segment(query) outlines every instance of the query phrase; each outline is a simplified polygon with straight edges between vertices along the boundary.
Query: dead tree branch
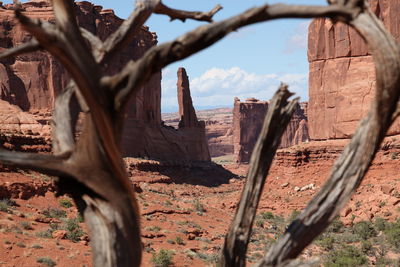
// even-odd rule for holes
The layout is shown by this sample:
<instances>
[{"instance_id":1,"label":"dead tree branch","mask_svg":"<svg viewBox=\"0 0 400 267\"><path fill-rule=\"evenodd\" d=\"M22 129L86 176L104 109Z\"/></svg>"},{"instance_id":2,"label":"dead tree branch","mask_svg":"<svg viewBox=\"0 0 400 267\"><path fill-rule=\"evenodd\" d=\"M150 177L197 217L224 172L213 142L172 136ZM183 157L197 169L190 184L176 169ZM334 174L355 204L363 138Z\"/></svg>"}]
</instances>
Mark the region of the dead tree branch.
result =
<instances>
[{"instance_id":1,"label":"dead tree branch","mask_svg":"<svg viewBox=\"0 0 400 267\"><path fill-rule=\"evenodd\" d=\"M0 59L11 57L14 57L22 54L34 52L42 49L40 45L36 39L32 39L32 40L23 44L19 46L7 49L0 53Z\"/></svg>"},{"instance_id":2,"label":"dead tree branch","mask_svg":"<svg viewBox=\"0 0 400 267\"><path fill-rule=\"evenodd\" d=\"M169 64L188 57L206 48L220 40L231 32L245 26L260 22L276 19L285 18L294 18L330 17L339 18L342 20L350 20L355 13L359 13L360 8L356 7L350 8L337 5L327 6L307 6L285 5L280 4L272 5L267 4L261 7L253 8L241 14L219 22L199 27L194 30L179 37L173 41L156 46L147 51L145 55L137 61L128 63L124 69L118 74L113 77L103 80L103 82L117 91L114 105L117 110L122 110L135 90L138 90L153 74Z\"/></svg>"},{"instance_id":3,"label":"dead tree branch","mask_svg":"<svg viewBox=\"0 0 400 267\"><path fill-rule=\"evenodd\" d=\"M400 50L393 37L388 33L379 19L365 6L363 11L349 22L365 39L373 56L375 64L377 81L376 88L376 98L367 117L361 123L351 141L345 149L342 155L334 165L330 178L320 191L312 200L307 207L289 227L285 234L273 246L264 258L257 266L277 266L286 260L296 258L305 247L327 227L348 201L363 179L392 121L392 115L396 109L399 98L400 76Z\"/></svg>"},{"instance_id":4,"label":"dead tree branch","mask_svg":"<svg viewBox=\"0 0 400 267\"><path fill-rule=\"evenodd\" d=\"M269 170L281 140L281 137L285 130L295 110L298 99L288 102L288 98L293 95L287 89L287 85L282 84L279 89L275 94L269 106L260 135L252 153L249 170L246 181L236 213L226 236L224 246L221 254L219 266L245 266L247 249L256 212L266 179Z\"/></svg>"},{"instance_id":5,"label":"dead tree branch","mask_svg":"<svg viewBox=\"0 0 400 267\"><path fill-rule=\"evenodd\" d=\"M10 151L0 148L0 162L3 164L13 166L20 168L24 168L34 170L46 174L56 176L69 176L70 174L65 160L69 157L68 153L58 157L51 155L44 155L33 153L29 153Z\"/></svg>"},{"instance_id":6,"label":"dead tree branch","mask_svg":"<svg viewBox=\"0 0 400 267\"><path fill-rule=\"evenodd\" d=\"M216 13L222 9L222 6L218 5L208 12L195 12L173 9L168 7L161 2L163 1L158 1L158 3L154 9L154 13L157 14L169 15L171 21L178 19L185 23L186 19L191 19L201 21L213 22L213 17Z\"/></svg>"}]
</instances>

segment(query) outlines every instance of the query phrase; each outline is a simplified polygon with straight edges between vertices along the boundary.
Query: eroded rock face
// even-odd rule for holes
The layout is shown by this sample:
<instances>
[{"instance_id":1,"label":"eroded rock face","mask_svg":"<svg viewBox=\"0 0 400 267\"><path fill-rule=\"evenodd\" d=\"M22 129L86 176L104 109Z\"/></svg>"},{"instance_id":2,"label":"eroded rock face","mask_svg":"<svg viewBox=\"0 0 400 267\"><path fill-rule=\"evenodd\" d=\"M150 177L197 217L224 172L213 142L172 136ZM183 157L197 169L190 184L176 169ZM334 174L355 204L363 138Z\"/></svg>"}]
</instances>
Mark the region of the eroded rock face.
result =
<instances>
[{"instance_id":1,"label":"eroded rock face","mask_svg":"<svg viewBox=\"0 0 400 267\"><path fill-rule=\"evenodd\" d=\"M179 160L209 160L208 150L204 148L204 139L199 139L204 133L204 124L190 125L178 132L167 130L161 125L161 72L155 74L128 104L125 127L123 132L122 149L125 156L139 156L162 159L167 159L172 156ZM0 99L17 106L22 110L36 116L43 125L47 124L54 104L54 99L69 80L68 75L62 66L46 52L37 52L16 57L15 59L8 59L0 61ZM85 28L103 40L117 29L123 21L115 15L112 10L104 10L100 7L85 1L76 3L76 12L79 25ZM144 26L132 42L115 56L106 67L106 73L111 74L118 72L129 60L135 60L142 56L146 51L157 43L157 37ZM0 51L18 45L27 41L31 38L14 20L13 5L0 6ZM50 1L36 0L22 4L22 8L28 17L37 18L54 23L54 17ZM190 101L190 93L183 98L187 101L181 104L183 109L192 108L192 115L191 122L195 122L195 113ZM189 92L187 87L185 94Z\"/></svg>"},{"instance_id":2,"label":"eroded rock face","mask_svg":"<svg viewBox=\"0 0 400 267\"><path fill-rule=\"evenodd\" d=\"M262 101L252 98L242 102L237 98L235 97L233 115L233 130L234 152L237 163L245 163L249 162L255 145L262 128L265 116L268 110L268 102ZM297 106L296 110L287 128L282 136L281 141L280 148L289 147L309 140L307 117L305 116L307 104L303 103Z\"/></svg>"},{"instance_id":3,"label":"eroded rock face","mask_svg":"<svg viewBox=\"0 0 400 267\"><path fill-rule=\"evenodd\" d=\"M309 91L309 107L308 111L309 117L310 137L315 140L338 139L351 137L361 118L366 115L374 96L375 86L375 74L373 62L366 45L357 32L342 23L333 24L329 19L315 19L309 27L308 57L310 64ZM382 19L385 26L397 40L400 40L400 2L395 0L370 0L372 10ZM396 121L388 134L395 134L400 133L400 123Z\"/></svg>"}]
</instances>

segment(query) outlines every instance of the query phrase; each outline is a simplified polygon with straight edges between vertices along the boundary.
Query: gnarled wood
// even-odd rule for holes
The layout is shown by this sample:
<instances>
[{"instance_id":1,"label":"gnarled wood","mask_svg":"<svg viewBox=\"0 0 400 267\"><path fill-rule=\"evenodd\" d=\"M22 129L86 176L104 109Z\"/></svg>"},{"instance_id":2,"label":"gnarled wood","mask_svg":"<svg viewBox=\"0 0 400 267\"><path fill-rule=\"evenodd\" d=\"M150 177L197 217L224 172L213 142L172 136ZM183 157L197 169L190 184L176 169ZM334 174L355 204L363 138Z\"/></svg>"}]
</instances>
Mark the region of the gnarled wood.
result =
<instances>
[{"instance_id":1,"label":"gnarled wood","mask_svg":"<svg viewBox=\"0 0 400 267\"><path fill-rule=\"evenodd\" d=\"M287 85L282 84L272 99L269 106L260 135L254 148L251 158L250 165L245 185L234 218L226 236L224 246L222 250L219 265L221 266L245 266L246 258L246 252L251 234L251 230L268 172L280 143L281 137L285 130L295 110L298 99L288 102L288 98L293 95L287 89Z\"/></svg>"}]
</instances>

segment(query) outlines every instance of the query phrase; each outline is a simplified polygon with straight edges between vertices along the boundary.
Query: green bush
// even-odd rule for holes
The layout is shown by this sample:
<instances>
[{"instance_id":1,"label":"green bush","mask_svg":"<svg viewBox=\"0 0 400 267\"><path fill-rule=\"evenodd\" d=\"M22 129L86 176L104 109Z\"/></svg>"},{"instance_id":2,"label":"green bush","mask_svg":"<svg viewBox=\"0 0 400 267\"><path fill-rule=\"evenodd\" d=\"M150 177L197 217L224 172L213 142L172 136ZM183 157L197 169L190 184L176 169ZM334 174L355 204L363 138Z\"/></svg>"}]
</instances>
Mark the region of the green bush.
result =
<instances>
[{"instance_id":1,"label":"green bush","mask_svg":"<svg viewBox=\"0 0 400 267\"><path fill-rule=\"evenodd\" d=\"M154 267L167 267L172 265L172 263L173 253L174 252L162 249L159 252L159 253L154 252L152 255L151 261Z\"/></svg>"},{"instance_id":2,"label":"green bush","mask_svg":"<svg viewBox=\"0 0 400 267\"><path fill-rule=\"evenodd\" d=\"M37 262L47 266L53 267L57 265L56 264L51 258L44 257L40 257L42 258L38 258L37 261Z\"/></svg>"},{"instance_id":3,"label":"green bush","mask_svg":"<svg viewBox=\"0 0 400 267\"><path fill-rule=\"evenodd\" d=\"M73 205L72 201L70 199L66 198L61 198L63 199L59 199L59 202L60 206L64 207L65 208L71 208Z\"/></svg>"},{"instance_id":4,"label":"green bush","mask_svg":"<svg viewBox=\"0 0 400 267\"><path fill-rule=\"evenodd\" d=\"M176 236L175 240L176 244L180 245L184 245L185 244L183 240L180 236Z\"/></svg>"},{"instance_id":5,"label":"green bush","mask_svg":"<svg viewBox=\"0 0 400 267\"><path fill-rule=\"evenodd\" d=\"M274 218L274 216L272 212L263 212L259 215L265 220L270 220Z\"/></svg>"},{"instance_id":6,"label":"green bush","mask_svg":"<svg viewBox=\"0 0 400 267\"><path fill-rule=\"evenodd\" d=\"M66 218L67 215L65 211L57 208L49 208L43 211L42 210L42 214L48 218L55 218L57 219Z\"/></svg>"},{"instance_id":7,"label":"green bush","mask_svg":"<svg viewBox=\"0 0 400 267\"><path fill-rule=\"evenodd\" d=\"M357 235L364 240L368 240L369 238L374 237L378 234L377 233L372 223L370 222L365 221L361 221L353 226L353 233Z\"/></svg>"},{"instance_id":8,"label":"green bush","mask_svg":"<svg viewBox=\"0 0 400 267\"><path fill-rule=\"evenodd\" d=\"M397 249L400 249L400 222L395 222L397 223L393 223L388 226L385 232L386 235L389 243Z\"/></svg>"},{"instance_id":9,"label":"green bush","mask_svg":"<svg viewBox=\"0 0 400 267\"><path fill-rule=\"evenodd\" d=\"M367 255L370 254L373 248L373 246L371 242L369 241L363 240L361 243L361 250L363 253Z\"/></svg>"},{"instance_id":10,"label":"green bush","mask_svg":"<svg viewBox=\"0 0 400 267\"><path fill-rule=\"evenodd\" d=\"M1 199L0 202L0 211L5 212L9 212L11 208L11 207L15 205L15 202L11 200L6 198L7 199Z\"/></svg>"},{"instance_id":11,"label":"green bush","mask_svg":"<svg viewBox=\"0 0 400 267\"><path fill-rule=\"evenodd\" d=\"M193 202L194 209L198 212L206 212L206 210L201 202L197 199Z\"/></svg>"},{"instance_id":12,"label":"green bush","mask_svg":"<svg viewBox=\"0 0 400 267\"><path fill-rule=\"evenodd\" d=\"M82 237L85 233L80 226L78 222L78 219L67 219L64 223L63 227L62 228L67 231L67 233L66 238L74 242L76 242L80 241L80 237Z\"/></svg>"},{"instance_id":13,"label":"green bush","mask_svg":"<svg viewBox=\"0 0 400 267\"><path fill-rule=\"evenodd\" d=\"M368 263L368 260L356 247L352 246L346 246L339 250L334 250L330 253L329 253L325 262L325 267L349 267L360 266L364 265Z\"/></svg>"},{"instance_id":14,"label":"green bush","mask_svg":"<svg viewBox=\"0 0 400 267\"><path fill-rule=\"evenodd\" d=\"M388 225L387 221L384 219L380 217L379 217L375 219L375 226L378 231L385 231Z\"/></svg>"},{"instance_id":15,"label":"green bush","mask_svg":"<svg viewBox=\"0 0 400 267\"><path fill-rule=\"evenodd\" d=\"M335 233L339 233L343 231L344 225L342 221L338 218L337 218L331 223L332 224L328 227L327 232Z\"/></svg>"},{"instance_id":16,"label":"green bush","mask_svg":"<svg viewBox=\"0 0 400 267\"><path fill-rule=\"evenodd\" d=\"M317 241L317 244L325 250L328 251L334 248L334 243L335 241L333 237L329 235L323 237Z\"/></svg>"}]
</instances>

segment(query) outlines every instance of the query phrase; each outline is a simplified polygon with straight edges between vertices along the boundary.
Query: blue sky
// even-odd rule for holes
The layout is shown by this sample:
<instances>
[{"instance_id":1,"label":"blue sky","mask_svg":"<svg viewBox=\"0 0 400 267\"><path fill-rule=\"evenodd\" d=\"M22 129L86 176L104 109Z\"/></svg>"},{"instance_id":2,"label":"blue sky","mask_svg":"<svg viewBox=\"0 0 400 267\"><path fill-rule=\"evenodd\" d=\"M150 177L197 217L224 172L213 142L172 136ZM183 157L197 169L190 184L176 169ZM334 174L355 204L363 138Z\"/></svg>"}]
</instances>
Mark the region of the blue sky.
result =
<instances>
[{"instance_id":1,"label":"blue sky","mask_svg":"<svg viewBox=\"0 0 400 267\"><path fill-rule=\"evenodd\" d=\"M173 64L163 69L162 90L162 112L172 112L177 110L176 87L176 72L179 66L185 67L190 79L192 96L194 104L197 109L232 106L235 95L242 99L253 97L265 100L270 98L281 81L288 83L291 90L295 92L303 101L307 100L308 89L307 34L307 28L309 20L280 20L262 23L244 28L232 34L213 46L185 60ZM249 8L267 3L307 4L314 5L325 5L325 0L269 0L205 0L199 1L177 0L164 0L164 3L174 8L192 10L207 11L211 9L217 4L221 4L224 8L214 16L215 22L239 13ZM151 31L157 32L159 43L172 40L184 33L205 23L201 22L188 21L184 23L177 21L170 22L167 16L153 15L147 23ZM107 8L112 8L119 17L126 18L134 8L134 0L107 1L103 0L93 0L92 2Z\"/></svg>"}]
</instances>

